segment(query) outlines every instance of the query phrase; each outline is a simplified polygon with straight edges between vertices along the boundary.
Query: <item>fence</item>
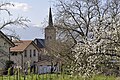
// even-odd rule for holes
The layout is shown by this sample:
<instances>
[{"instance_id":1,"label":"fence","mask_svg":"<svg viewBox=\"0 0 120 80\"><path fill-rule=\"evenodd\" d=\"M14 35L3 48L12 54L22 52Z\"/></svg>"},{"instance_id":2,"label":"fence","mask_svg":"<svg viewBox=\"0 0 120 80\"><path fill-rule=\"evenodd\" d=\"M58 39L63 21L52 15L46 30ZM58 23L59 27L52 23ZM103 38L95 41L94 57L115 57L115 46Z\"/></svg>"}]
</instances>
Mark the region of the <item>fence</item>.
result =
<instances>
[{"instance_id":1,"label":"fence","mask_svg":"<svg viewBox=\"0 0 120 80\"><path fill-rule=\"evenodd\" d=\"M78 75L79 76L74 76L63 73L56 73L50 74L52 73L46 74L34 74L32 71L31 74L29 69L28 74L25 74L25 72L23 72L19 69L15 70L13 75L10 74L11 70L10 72L10 69L8 69L8 74L7 75L3 75L1 74L0 76L0 80L120 80L120 78L119 77L111 76L102 76L104 75L100 76L94 76L90 79L83 77L82 77ZM0 70L1 73L3 73L3 70Z\"/></svg>"},{"instance_id":2,"label":"fence","mask_svg":"<svg viewBox=\"0 0 120 80\"><path fill-rule=\"evenodd\" d=\"M5 71L1 70L0 73L1 71L0 80L2 80L84 80L82 79L78 79L78 77L76 77L76 79L75 78L74 76L74 78L70 75L69 75L62 73L54 73L40 74L34 74L34 72L30 72L30 71L29 69L27 75L25 72L21 72L23 71L19 69L15 70L13 75L11 75L11 69L8 69L8 74L6 75L1 74Z\"/></svg>"}]
</instances>

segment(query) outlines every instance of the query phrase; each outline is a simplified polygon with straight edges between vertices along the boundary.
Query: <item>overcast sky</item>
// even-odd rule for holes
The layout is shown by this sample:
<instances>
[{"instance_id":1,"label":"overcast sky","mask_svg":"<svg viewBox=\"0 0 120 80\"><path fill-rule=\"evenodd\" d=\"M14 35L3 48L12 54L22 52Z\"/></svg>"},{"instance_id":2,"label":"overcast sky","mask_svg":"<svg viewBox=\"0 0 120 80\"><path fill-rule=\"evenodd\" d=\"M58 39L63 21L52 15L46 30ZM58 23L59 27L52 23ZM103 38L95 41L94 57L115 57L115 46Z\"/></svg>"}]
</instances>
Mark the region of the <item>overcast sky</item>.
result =
<instances>
[{"instance_id":1,"label":"overcast sky","mask_svg":"<svg viewBox=\"0 0 120 80\"><path fill-rule=\"evenodd\" d=\"M7 26L10 28L15 29L16 33L21 37L19 38L28 40L32 39L33 40L35 38L44 38L44 27L45 27L43 23L45 22L48 17L48 13L50 5L51 4L52 7L53 3L51 3L50 4L50 0L0 0L2 2L10 2L16 5L14 7L6 6L6 8L8 8L11 12L14 15L11 17L16 18L22 16L27 18L31 20L31 23L29 23L29 28L25 28L25 29L19 27L11 26ZM7 19L9 19L5 17L7 17L6 14L1 14L1 15L3 18ZM6 31L3 32L7 33Z\"/></svg>"}]
</instances>

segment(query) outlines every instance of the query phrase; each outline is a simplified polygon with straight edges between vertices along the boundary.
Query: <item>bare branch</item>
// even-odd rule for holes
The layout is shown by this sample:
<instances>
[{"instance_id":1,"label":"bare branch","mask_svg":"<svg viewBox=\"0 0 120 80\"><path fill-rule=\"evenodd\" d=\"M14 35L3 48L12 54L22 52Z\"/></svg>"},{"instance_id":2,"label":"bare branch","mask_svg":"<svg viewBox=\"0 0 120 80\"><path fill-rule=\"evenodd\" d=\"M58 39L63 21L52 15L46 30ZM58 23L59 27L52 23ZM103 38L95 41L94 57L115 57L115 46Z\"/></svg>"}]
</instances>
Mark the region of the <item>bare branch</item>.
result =
<instances>
[{"instance_id":1,"label":"bare branch","mask_svg":"<svg viewBox=\"0 0 120 80\"><path fill-rule=\"evenodd\" d=\"M20 17L18 17L18 18L14 20L10 20L6 22L4 22L2 26L1 25L0 30L8 25L16 25L29 27L28 26L26 23L26 22L30 22L30 20L26 18Z\"/></svg>"}]
</instances>

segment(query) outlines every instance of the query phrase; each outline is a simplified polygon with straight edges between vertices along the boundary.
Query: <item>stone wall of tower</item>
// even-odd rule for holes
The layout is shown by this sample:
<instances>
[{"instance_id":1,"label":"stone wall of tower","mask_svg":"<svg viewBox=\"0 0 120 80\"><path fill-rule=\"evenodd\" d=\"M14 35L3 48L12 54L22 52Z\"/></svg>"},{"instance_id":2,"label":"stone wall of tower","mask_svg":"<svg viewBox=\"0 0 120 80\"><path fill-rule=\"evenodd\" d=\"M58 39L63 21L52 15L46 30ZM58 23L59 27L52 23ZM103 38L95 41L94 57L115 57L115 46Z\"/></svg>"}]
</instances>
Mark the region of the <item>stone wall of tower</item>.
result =
<instances>
[{"instance_id":1,"label":"stone wall of tower","mask_svg":"<svg viewBox=\"0 0 120 80\"><path fill-rule=\"evenodd\" d=\"M45 30L45 47L48 49L53 49L54 45L56 41L56 29L53 27L46 27Z\"/></svg>"}]
</instances>

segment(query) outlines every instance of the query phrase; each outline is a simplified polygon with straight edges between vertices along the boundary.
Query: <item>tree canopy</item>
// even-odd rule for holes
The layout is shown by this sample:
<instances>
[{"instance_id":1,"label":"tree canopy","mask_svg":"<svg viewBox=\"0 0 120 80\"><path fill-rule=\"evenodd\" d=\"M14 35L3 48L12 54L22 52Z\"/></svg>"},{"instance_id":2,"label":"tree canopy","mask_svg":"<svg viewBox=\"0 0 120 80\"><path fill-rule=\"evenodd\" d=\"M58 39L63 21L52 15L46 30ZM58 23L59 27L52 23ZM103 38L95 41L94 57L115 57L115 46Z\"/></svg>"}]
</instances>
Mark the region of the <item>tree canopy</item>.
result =
<instances>
[{"instance_id":1,"label":"tree canopy","mask_svg":"<svg viewBox=\"0 0 120 80\"><path fill-rule=\"evenodd\" d=\"M72 41L74 46L70 45L72 51L67 54L69 57L73 58L68 65L67 65L70 70L71 73L74 73L82 75L87 75L96 73L100 73L104 72L104 69L108 68L108 66L113 69L114 64L109 64L109 62L114 61L119 61L120 57L119 51L120 45L120 21L120 1L118 0L57 0L55 7L56 13L55 12L56 20L55 18L57 26L60 39L66 41Z\"/></svg>"}]
</instances>

